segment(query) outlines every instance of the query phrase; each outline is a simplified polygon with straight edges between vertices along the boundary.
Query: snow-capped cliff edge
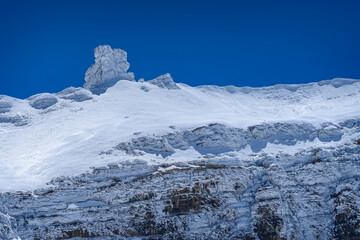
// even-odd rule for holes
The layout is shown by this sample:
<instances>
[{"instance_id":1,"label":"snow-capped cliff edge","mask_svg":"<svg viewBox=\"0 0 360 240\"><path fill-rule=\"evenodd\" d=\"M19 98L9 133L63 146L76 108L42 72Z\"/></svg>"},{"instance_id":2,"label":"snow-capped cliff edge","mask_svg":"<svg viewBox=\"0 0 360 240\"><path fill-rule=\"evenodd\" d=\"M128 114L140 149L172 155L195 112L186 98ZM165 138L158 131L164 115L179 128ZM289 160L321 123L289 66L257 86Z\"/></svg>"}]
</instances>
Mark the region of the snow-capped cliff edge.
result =
<instances>
[{"instance_id":1,"label":"snow-capped cliff edge","mask_svg":"<svg viewBox=\"0 0 360 240\"><path fill-rule=\"evenodd\" d=\"M203 86L193 87L175 82L169 73L148 81L142 80L136 81L133 73L128 72L127 52L104 45L95 49L95 63L86 71L84 88L69 87L58 93L41 93L22 100L0 95L0 192L0 229L7 229L9 240L18 236L24 239L62 239L76 237L110 239L145 237L177 239L191 238L224 239L338 239L344 228L356 235L358 230L358 195L360 127L360 80L341 78L305 84L278 85L260 88L225 86ZM348 206L352 206L349 214Z\"/></svg>"}]
</instances>

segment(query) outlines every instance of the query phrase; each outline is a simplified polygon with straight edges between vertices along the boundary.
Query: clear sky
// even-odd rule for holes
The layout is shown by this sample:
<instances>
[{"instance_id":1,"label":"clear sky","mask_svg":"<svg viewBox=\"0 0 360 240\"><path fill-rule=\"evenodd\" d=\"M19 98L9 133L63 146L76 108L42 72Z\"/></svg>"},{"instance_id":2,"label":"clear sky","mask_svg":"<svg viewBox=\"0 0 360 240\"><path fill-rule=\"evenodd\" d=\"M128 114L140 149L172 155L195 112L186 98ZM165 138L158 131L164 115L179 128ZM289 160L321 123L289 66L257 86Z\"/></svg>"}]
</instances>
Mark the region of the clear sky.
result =
<instances>
[{"instance_id":1,"label":"clear sky","mask_svg":"<svg viewBox=\"0 0 360 240\"><path fill-rule=\"evenodd\" d=\"M94 62L93 49L100 44L108 44L115 48L120 48L128 52L128 59L131 65L129 70L135 73L136 79L143 78L149 80L167 72L171 73L176 82L182 82L192 86L208 84L246 86L255 87L286 83L304 83L339 77L360 78L360 1L274 0L188 1L129 0L125 1L93 0L53 0L39 1L0 0L0 94L23 98L42 92L57 92L69 86L82 86L86 69Z\"/></svg>"}]
</instances>

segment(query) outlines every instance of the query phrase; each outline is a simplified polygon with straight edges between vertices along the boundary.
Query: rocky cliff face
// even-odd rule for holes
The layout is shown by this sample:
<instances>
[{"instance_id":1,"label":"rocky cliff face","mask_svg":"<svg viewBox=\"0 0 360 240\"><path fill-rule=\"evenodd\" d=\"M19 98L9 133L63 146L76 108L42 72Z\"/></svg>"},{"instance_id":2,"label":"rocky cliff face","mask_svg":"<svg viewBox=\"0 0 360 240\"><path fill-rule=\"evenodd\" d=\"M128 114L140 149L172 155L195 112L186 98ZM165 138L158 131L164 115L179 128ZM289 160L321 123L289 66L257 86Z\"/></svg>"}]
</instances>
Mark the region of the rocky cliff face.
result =
<instances>
[{"instance_id":1,"label":"rocky cliff face","mask_svg":"<svg viewBox=\"0 0 360 240\"><path fill-rule=\"evenodd\" d=\"M22 239L200 239L359 239L360 233L359 204L360 180L360 145L358 140L335 147L313 148L292 154L282 153L272 156L263 153L255 154L249 158L238 158L229 148L239 145L234 145L237 132L246 135L246 131L232 129L217 124L210 126L204 126L182 134L190 137L181 140L185 143L208 149L205 160L195 160L184 163L164 164L150 166L141 160L109 165L75 177L63 177L53 180L50 187L31 192L3 193L1 197L1 204L8 207L8 214L15 219L10 226L10 217L6 214L7 237L17 232ZM291 139L304 136L304 132L293 131L298 125L277 124L276 127L251 127L252 136L262 141L269 142L269 136ZM171 147L179 147L167 137L168 145L150 139L142 141L141 145L133 141L128 154L140 154L145 151L160 152L171 152ZM342 123L337 132L359 132L359 120L352 120ZM300 126L305 131L320 134L321 130L311 127ZM217 153L210 153L212 149L228 149Z\"/></svg>"}]
</instances>

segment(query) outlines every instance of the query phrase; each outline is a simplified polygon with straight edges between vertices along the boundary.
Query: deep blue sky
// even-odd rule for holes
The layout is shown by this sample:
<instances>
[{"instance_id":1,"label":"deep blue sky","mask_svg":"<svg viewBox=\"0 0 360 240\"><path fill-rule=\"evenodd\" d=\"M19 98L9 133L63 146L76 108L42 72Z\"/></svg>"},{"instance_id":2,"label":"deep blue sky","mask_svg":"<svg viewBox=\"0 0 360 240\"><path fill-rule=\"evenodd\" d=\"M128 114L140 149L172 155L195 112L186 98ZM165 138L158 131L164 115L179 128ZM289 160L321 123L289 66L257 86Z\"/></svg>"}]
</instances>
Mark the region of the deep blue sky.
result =
<instances>
[{"instance_id":1,"label":"deep blue sky","mask_svg":"<svg viewBox=\"0 0 360 240\"><path fill-rule=\"evenodd\" d=\"M176 82L182 82L193 86L206 84L248 86L263 86L284 83L304 83L339 77L360 78L360 1L332 0L323 1L289 0L279 1L275 0L201 1L158 1L154 0L100 1L53 0L37 1L0 0L0 93L22 98L41 92L57 92L69 86L82 86L86 69L94 62L93 49L100 44L109 44L114 48L121 48L128 52L128 59L131 65L130 70L135 73L136 79L143 77L147 80L154 78L163 73L170 72Z\"/></svg>"}]
</instances>

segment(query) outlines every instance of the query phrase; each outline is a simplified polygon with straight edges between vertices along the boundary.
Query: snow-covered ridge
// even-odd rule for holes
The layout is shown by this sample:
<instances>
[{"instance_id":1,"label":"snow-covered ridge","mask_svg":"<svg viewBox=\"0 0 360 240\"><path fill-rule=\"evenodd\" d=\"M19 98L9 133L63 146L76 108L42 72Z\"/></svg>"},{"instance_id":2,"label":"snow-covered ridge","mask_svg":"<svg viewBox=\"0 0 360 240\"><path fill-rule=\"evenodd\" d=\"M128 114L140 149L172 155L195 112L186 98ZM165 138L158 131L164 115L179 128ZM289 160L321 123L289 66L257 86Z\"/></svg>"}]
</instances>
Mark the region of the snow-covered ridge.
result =
<instances>
[{"instance_id":1,"label":"snow-covered ridge","mask_svg":"<svg viewBox=\"0 0 360 240\"><path fill-rule=\"evenodd\" d=\"M32 96L27 99L18 99L7 96L0 96L0 162L2 166L0 170L0 191L29 190L41 187L54 178L65 175L81 174L93 167L99 167L116 162L140 159L150 165L155 165L167 162L179 162L204 159L206 154L232 152L236 155L245 158L251 154L274 153L285 150L295 151L321 144L329 146L351 141L357 138L358 128L341 125L351 118L356 122L360 117L359 105L360 101L360 80L348 79L336 79L306 84L278 85L262 88L205 86L191 87L185 84L175 83L168 73L149 81L140 80L136 82L134 75L128 72L129 66L126 52L106 46L100 46L95 51L95 63L86 73L85 89L70 87L58 93L43 93ZM258 134L276 135L280 138L272 137L255 138L249 129L258 130ZM176 144L168 144L171 135L178 136ZM196 145L199 141L207 144L205 150ZM194 135L192 131L199 128L203 129ZM172 154L156 155L164 151ZM142 138L148 142L141 143Z\"/></svg>"},{"instance_id":2,"label":"snow-covered ridge","mask_svg":"<svg viewBox=\"0 0 360 240\"><path fill-rule=\"evenodd\" d=\"M339 78L335 78L330 80L325 80L317 82L313 82L304 84L279 84L271 86L261 87L238 87L231 85L222 87L220 86L212 85L208 85L198 86L199 88L203 88L208 89L210 90L214 88L217 89L223 89L231 93L241 92L245 93L256 92L270 92L274 90L280 90L284 89L293 92L295 92L301 89L307 88L308 89L313 88L319 86L323 86L330 85L336 88L338 88L347 85L349 85L360 82L360 79Z\"/></svg>"}]
</instances>

